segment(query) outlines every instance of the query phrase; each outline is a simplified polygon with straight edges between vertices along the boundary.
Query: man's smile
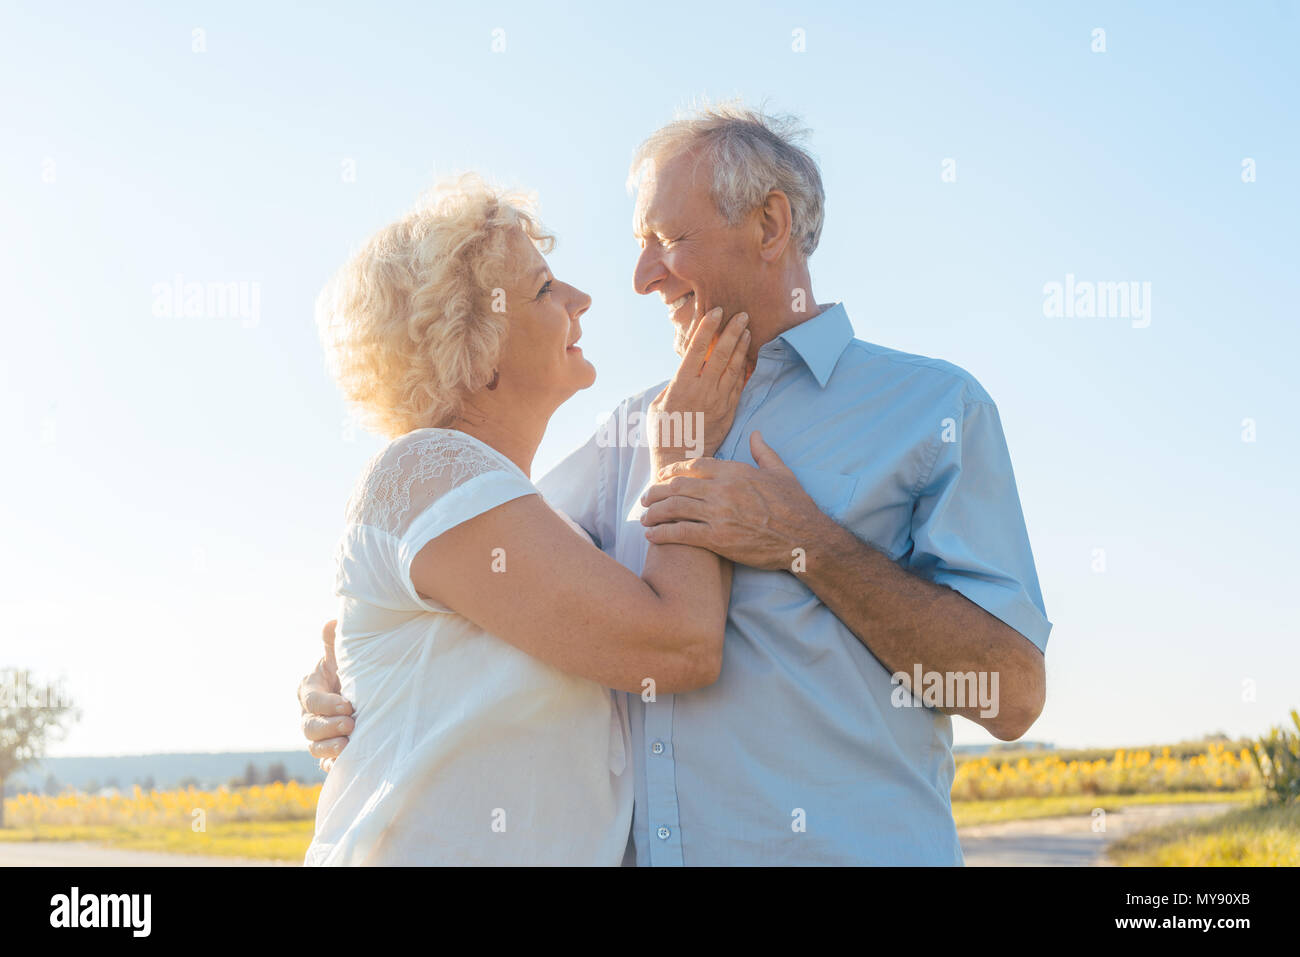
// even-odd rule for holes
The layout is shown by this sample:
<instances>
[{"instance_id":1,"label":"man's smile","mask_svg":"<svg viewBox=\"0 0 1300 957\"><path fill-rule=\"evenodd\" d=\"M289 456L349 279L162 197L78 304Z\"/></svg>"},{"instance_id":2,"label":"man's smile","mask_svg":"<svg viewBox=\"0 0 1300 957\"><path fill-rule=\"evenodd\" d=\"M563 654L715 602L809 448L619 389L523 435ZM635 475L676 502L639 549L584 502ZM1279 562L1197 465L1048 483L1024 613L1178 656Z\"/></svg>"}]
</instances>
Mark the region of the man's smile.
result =
<instances>
[{"instance_id":1,"label":"man's smile","mask_svg":"<svg viewBox=\"0 0 1300 957\"><path fill-rule=\"evenodd\" d=\"M678 311L694 297L694 291L689 291L677 299L667 304L670 314L670 318L675 316Z\"/></svg>"}]
</instances>

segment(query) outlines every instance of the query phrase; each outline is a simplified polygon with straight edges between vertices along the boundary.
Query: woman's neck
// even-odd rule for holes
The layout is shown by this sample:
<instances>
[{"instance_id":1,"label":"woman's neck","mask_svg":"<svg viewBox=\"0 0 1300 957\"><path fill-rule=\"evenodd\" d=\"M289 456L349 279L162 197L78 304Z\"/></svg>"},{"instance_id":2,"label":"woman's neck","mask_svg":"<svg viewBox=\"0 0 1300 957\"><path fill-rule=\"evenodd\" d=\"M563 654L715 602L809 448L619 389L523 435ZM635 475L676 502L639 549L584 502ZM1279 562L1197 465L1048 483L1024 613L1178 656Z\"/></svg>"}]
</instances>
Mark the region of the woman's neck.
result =
<instances>
[{"instance_id":1,"label":"woman's neck","mask_svg":"<svg viewBox=\"0 0 1300 957\"><path fill-rule=\"evenodd\" d=\"M539 415L536 410L512 410L510 415L496 403L470 400L464 406L449 427L463 432L490 446L511 460L527 476L531 477L531 465L550 418L550 412Z\"/></svg>"}]
</instances>

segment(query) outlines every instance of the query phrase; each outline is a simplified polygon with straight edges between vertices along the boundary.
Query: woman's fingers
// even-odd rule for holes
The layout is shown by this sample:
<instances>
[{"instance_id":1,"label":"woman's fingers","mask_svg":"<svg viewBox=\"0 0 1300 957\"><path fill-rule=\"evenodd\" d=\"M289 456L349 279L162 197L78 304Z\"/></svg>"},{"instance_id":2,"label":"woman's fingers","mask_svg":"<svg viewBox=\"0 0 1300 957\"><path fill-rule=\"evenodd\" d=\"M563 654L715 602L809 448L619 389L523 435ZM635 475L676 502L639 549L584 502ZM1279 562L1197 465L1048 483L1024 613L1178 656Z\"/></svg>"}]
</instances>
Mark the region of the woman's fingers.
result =
<instances>
[{"instance_id":1,"label":"woman's fingers","mask_svg":"<svg viewBox=\"0 0 1300 957\"><path fill-rule=\"evenodd\" d=\"M705 521L709 516L705 503L698 499L682 496L672 496L649 505L641 518L641 524L652 526L671 521Z\"/></svg>"},{"instance_id":2,"label":"woman's fingers","mask_svg":"<svg viewBox=\"0 0 1300 957\"><path fill-rule=\"evenodd\" d=\"M710 378L711 383L719 383L747 330L749 319L748 313L742 312L735 315L721 332L713 349L709 356L702 374Z\"/></svg>"},{"instance_id":3,"label":"woman's fingers","mask_svg":"<svg viewBox=\"0 0 1300 957\"><path fill-rule=\"evenodd\" d=\"M723 314L722 307L716 307L705 314L697 325L683 360L683 366L697 375L702 370L709 355L709 350L717 334Z\"/></svg>"},{"instance_id":4,"label":"woman's fingers","mask_svg":"<svg viewBox=\"0 0 1300 957\"><path fill-rule=\"evenodd\" d=\"M648 506L672 496L687 497L703 500L708 495L707 479L698 478L682 475L678 475L661 482L657 482L649 487L641 499L642 506Z\"/></svg>"},{"instance_id":5,"label":"woman's fingers","mask_svg":"<svg viewBox=\"0 0 1300 957\"><path fill-rule=\"evenodd\" d=\"M747 327L741 334L724 371L724 382L735 394L743 389L745 382L744 374L747 362L751 335Z\"/></svg>"}]
</instances>

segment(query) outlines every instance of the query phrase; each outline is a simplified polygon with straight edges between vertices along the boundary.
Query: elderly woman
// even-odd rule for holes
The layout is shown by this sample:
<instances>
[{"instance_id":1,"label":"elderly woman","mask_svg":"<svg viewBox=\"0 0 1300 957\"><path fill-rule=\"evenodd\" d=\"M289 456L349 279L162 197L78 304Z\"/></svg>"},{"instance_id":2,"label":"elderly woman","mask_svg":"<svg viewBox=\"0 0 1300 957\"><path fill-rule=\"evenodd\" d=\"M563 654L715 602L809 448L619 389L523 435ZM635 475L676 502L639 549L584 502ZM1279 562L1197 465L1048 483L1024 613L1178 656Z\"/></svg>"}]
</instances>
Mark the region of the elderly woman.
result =
<instances>
[{"instance_id":1,"label":"elderly woman","mask_svg":"<svg viewBox=\"0 0 1300 957\"><path fill-rule=\"evenodd\" d=\"M338 552L336 588L341 604L335 645L343 694L356 706L356 729L323 788L307 864L538 864L617 865L622 861L630 827L632 787L627 717L614 690L669 693L707 686L719 676L731 566L708 551L681 545L652 545L640 578L597 549L577 525L547 505L530 479L531 462L553 411L594 380L595 370L577 345L590 297L552 275L543 254L552 245L528 204L471 176L444 185L413 212L374 236L321 296L320 321L331 364L343 392L391 442L364 470L353 494ZM743 314L724 326L719 310L699 318L679 373L657 401L659 411L704 413L708 435L725 435L741 390L748 335ZM659 443L652 451L656 468L686 456L686 450Z\"/></svg>"}]
</instances>

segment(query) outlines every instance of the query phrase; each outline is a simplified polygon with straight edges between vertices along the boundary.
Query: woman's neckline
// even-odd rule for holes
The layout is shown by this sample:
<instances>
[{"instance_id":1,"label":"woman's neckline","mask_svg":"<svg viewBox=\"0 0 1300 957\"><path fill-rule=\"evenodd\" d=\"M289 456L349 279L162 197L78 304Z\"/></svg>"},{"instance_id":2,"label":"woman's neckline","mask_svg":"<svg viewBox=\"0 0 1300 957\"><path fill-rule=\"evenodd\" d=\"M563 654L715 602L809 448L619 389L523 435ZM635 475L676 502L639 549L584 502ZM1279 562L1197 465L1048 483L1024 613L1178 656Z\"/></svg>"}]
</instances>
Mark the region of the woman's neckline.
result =
<instances>
[{"instance_id":1,"label":"woman's neckline","mask_svg":"<svg viewBox=\"0 0 1300 957\"><path fill-rule=\"evenodd\" d=\"M459 429L438 427L427 427L416 431L426 432L451 433L465 437L490 452L497 458L531 483L531 478L512 460L502 452L474 435Z\"/></svg>"}]
</instances>

